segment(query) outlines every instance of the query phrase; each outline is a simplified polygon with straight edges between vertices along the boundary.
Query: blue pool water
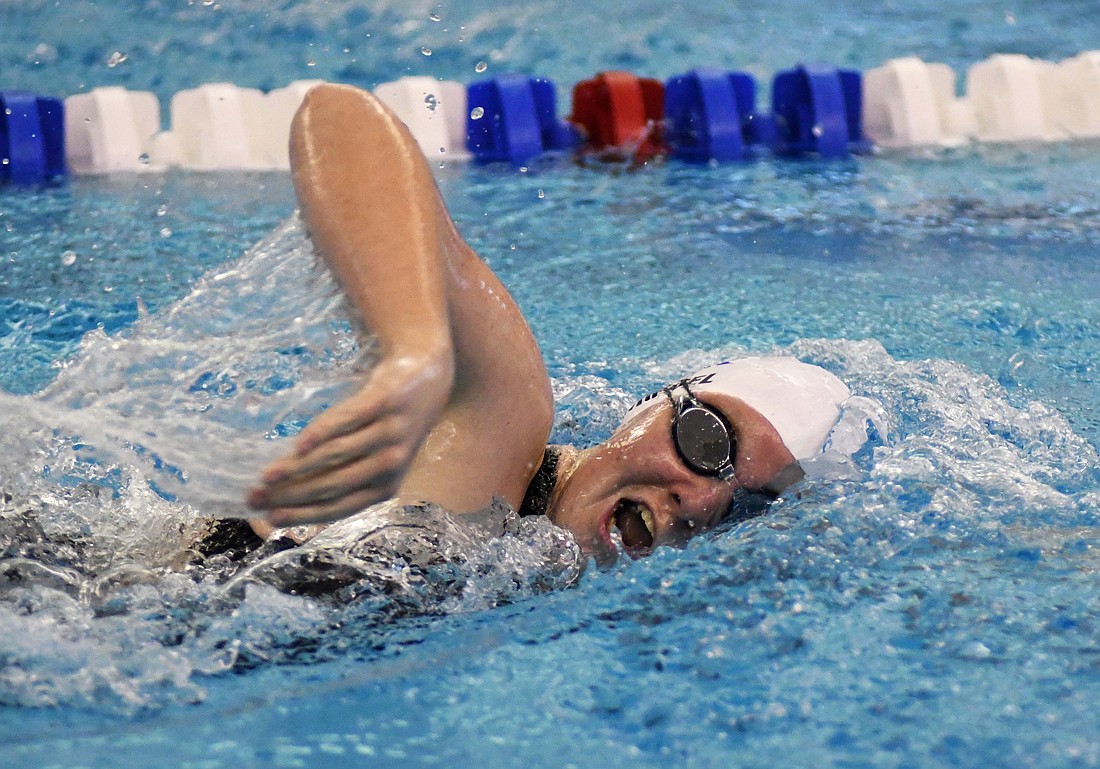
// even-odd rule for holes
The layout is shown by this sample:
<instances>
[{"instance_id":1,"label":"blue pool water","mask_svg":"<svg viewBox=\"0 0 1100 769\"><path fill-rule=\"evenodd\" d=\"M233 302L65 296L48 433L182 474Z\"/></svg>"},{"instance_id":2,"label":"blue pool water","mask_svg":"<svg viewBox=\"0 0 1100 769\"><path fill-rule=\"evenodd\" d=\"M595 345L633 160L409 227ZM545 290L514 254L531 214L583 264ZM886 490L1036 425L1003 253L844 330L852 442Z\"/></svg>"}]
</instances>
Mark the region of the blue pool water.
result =
<instances>
[{"instance_id":1,"label":"blue pool water","mask_svg":"<svg viewBox=\"0 0 1100 769\"><path fill-rule=\"evenodd\" d=\"M177 563L180 537L203 513L171 498L171 472L139 451L110 452L90 436L131 423L148 429L157 406L180 390L206 398L204 372L226 358L237 368L213 388L231 404L236 381L264 381L264 393L326 369L310 352L342 337L320 320L306 325L301 354L272 335L325 290L299 237L283 232L242 258L293 212L287 174L172 175L75 180L43 191L0 189L0 416L6 440L0 451L0 708L0 767L435 766L1095 766L1100 764L1100 428L1096 361L1100 359L1099 146L1086 143L889 154L831 163L768 160L732 166L583 167L559 158L517 170L446 165L437 178L462 231L514 293L539 339L559 396L555 440L586 443L606 437L634 394L721 356L780 349L826 366L879 405L880 433L853 459L758 520L569 582L568 545L538 527L488 543L466 543L447 583L392 582L392 590L342 607L257 586L242 598ZM636 0L607 11L571 0L541 10L502 3L169 2L7 5L0 31L3 84L62 95L106 83L153 89L162 97L208 79L268 87L315 76L367 85L409 73L472 81L476 64L554 76L562 89L604 67L623 67L662 77L701 63L744 68L761 78L805 58L865 68L910 52L963 69L995 51L1059 59L1100 44L1100 12L1082 3L864 3L696 4L684 9ZM202 462L229 464L236 446L213 410ZM53 538L50 553L15 546L37 539L16 525L29 510ZM154 363L170 354L190 380L157 380Z\"/></svg>"}]
</instances>

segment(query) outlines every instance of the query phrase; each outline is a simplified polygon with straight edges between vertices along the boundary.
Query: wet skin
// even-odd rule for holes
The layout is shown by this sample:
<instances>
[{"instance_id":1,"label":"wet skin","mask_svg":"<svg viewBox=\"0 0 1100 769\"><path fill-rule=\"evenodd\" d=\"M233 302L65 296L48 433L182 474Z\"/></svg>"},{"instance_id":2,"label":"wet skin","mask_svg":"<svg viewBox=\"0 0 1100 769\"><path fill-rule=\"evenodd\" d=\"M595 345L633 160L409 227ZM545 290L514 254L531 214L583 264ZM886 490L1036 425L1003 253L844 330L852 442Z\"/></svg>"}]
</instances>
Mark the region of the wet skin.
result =
<instances>
[{"instance_id":1,"label":"wet skin","mask_svg":"<svg viewBox=\"0 0 1100 769\"><path fill-rule=\"evenodd\" d=\"M571 530L585 550L602 562L614 560L615 548L610 532L616 528L629 553L640 555L660 545L680 545L692 536L717 524L728 510L737 489L762 490L797 464L772 425L760 414L737 397L709 393L699 399L724 414L736 438L735 477L729 481L699 474L687 466L676 450L671 430L674 411L671 404L663 401L618 430L607 442L588 450L570 450L562 457L559 483L552 494L546 513L555 524Z\"/></svg>"},{"instance_id":2,"label":"wet skin","mask_svg":"<svg viewBox=\"0 0 1100 769\"><path fill-rule=\"evenodd\" d=\"M252 524L263 537L278 527L335 521L391 497L405 503L434 502L458 514L480 510L499 497L518 509L543 454L553 419L552 389L537 344L512 296L456 231L418 145L403 124L371 94L348 86L322 85L309 92L292 126L291 155L294 185L310 237L375 341L380 357L358 392L316 418L296 439L293 449L265 469L247 499L263 517ZM773 427L762 415L734 397L709 394L700 399L723 413L736 435L735 480L725 481L695 473L678 456L671 437L672 408L667 404L657 405L595 449L565 451L548 508L549 519L575 534L583 549L604 561L614 556L610 528L618 528L629 551L639 554L659 545L680 543L717 522L738 488L760 489L794 463Z\"/></svg>"}]
</instances>

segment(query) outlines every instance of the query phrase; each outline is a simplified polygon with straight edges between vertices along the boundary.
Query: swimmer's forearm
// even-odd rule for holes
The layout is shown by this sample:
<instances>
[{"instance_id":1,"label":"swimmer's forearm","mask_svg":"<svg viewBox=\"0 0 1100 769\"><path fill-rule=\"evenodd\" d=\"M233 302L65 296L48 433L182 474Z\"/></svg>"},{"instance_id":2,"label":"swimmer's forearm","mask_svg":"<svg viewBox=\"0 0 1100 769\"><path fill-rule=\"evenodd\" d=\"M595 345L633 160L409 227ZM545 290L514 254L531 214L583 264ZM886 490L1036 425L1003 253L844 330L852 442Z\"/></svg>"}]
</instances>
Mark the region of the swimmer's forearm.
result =
<instances>
[{"instance_id":1,"label":"swimmer's forearm","mask_svg":"<svg viewBox=\"0 0 1100 769\"><path fill-rule=\"evenodd\" d=\"M291 143L293 178L303 216L316 247L335 274L357 312L381 346L383 355L418 358L446 367L445 377L453 377L453 350L445 287L443 240L436 213L440 203L433 179L420 150L399 120L368 93L344 86L323 86L311 91L293 123Z\"/></svg>"}]
</instances>

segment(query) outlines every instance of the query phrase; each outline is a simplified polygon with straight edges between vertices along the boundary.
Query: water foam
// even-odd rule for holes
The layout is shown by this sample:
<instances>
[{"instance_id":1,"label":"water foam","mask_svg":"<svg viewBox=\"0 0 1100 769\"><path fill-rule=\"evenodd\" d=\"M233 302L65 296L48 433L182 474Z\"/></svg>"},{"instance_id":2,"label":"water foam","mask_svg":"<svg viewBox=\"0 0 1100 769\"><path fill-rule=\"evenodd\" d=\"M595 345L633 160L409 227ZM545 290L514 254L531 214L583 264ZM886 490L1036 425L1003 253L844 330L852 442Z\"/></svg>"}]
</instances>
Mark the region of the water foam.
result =
<instances>
[{"instance_id":1,"label":"water foam","mask_svg":"<svg viewBox=\"0 0 1100 769\"><path fill-rule=\"evenodd\" d=\"M355 643L376 644L378 629L395 617L479 610L573 583L585 563L572 537L543 519L521 520L501 504L479 517L456 517L435 506L380 505L332 526L300 547L282 552L272 543L239 563L218 555L202 559L193 548L212 516L244 515L243 492L265 462L284 449L284 439L356 384L371 361L371 345L352 323L331 275L319 267L295 217L228 268L209 273L180 301L116 334L90 333L52 384L35 396L0 395L8 438L0 465L0 653L0 702L31 706L70 705L128 713L202 698L201 677L256 664L324 657ZM360 629L327 644L333 629L350 622Z\"/></svg>"},{"instance_id":2,"label":"water foam","mask_svg":"<svg viewBox=\"0 0 1100 769\"><path fill-rule=\"evenodd\" d=\"M165 497L182 499L206 515L249 515L242 498L263 464L287 449L278 439L296 432L308 419L351 389L370 360L370 344L363 345L348 321L341 296L328 272L318 267L295 216L230 267L202 278L186 298L114 335L92 332L84 338L78 355L66 365L52 383L33 397L2 396L5 413L18 415L21 435L34 434L47 473L85 475L105 463L139 468Z\"/></svg>"},{"instance_id":3,"label":"water foam","mask_svg":"<svg viewBox=\"0 0 1100 769\"><path fill-rule=\"evenodd\" d=\"M239 512L240 491L280 441L356 379L368 360L330 279L317 268L296 221L291 221L232 267L206 276L189 296L113 337L94 332L50 387L33 397L2 396L8 434L0 477L0 647L0 701L29 706L71 705L126 713L202 699L204 677L259 664L313 661L384 645L396 618L484 609L576 583L584 562L572 538L543 519L521 520L498 506L479 519L457 518L434 506L378 506L328 529L300 548L262 551L242 563L197 558L189 548L209 514ZM951 360L897 361L878 343L813 340L778 350L834 370L870 406L852 415L868 438L842 471L803 484L764 518L713 535L683 552L659 552L648 563L616 567L660 576L660 596L679 595L669 614L709 605L708 586L760 583L732 608L745 628L761 628L766 589L793 605L815 591L842 585L829 606L857 600L842 587L854 562L864 579L872 565L984 541L999 546L1008 530L1059 553L1082 528L1100 523L1097 452L1049 407L1011 397L999 383ZM609 435L639 391L743 350L691 350L667 360L626 362L621 380L601 376L606 364L578 365L553 381L559 402L553 440L587 445ZM798 641L800 624L769 624L776 654ZM620 608L642 597L649 613L662 611L647 590L599 599Z\"/></svg>"}]
</instances>

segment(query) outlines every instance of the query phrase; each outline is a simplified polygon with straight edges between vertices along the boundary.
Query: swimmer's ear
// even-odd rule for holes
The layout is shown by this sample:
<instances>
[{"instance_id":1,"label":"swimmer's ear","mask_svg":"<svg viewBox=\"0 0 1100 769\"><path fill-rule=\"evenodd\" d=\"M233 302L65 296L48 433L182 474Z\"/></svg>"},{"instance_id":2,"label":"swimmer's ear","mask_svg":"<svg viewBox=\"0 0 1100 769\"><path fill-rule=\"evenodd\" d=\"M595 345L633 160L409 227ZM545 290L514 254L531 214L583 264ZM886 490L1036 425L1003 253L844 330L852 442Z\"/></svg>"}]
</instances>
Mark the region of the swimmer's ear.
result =
<instances>
[{"instance_id":1,"label":"swimmer's ear","mask_svg":"<svg viewBox=\"0 0 1100 769\"><path fill-rule=\"evenodd\" d=\"M762 487L761 491L772 496L773 498L777 497L790 487L802 480L806 476L798 461L794 461L781 471Z\"/></svg>"},{"instance_id":2,"label":"swimmer's ear","mask_svg":"<svg viewBox=\"0 0 1100 769\"><path fill-rule=\"evenodd\" d=\"M767 491L748 491L742 487L735 491L729 508L720 521L721 526L731 526L763 515L768 512L770 506L775 500L776 496Z\"/></svg>"},{"instance_id":3,"label":"swimmer's ear","mask_svg":"<svg viewBox=\"0 0 1100 769\"><path fill-rule=\"evenodd\" d=\"M776 499L785 491L804 478L805 474L799 463L794 461L781 471L768 483L758 489L750 490L742 487L735 490L728 510L721 520L722 524L735 524L765 514Z\"/></svg>"}]
</instances>

